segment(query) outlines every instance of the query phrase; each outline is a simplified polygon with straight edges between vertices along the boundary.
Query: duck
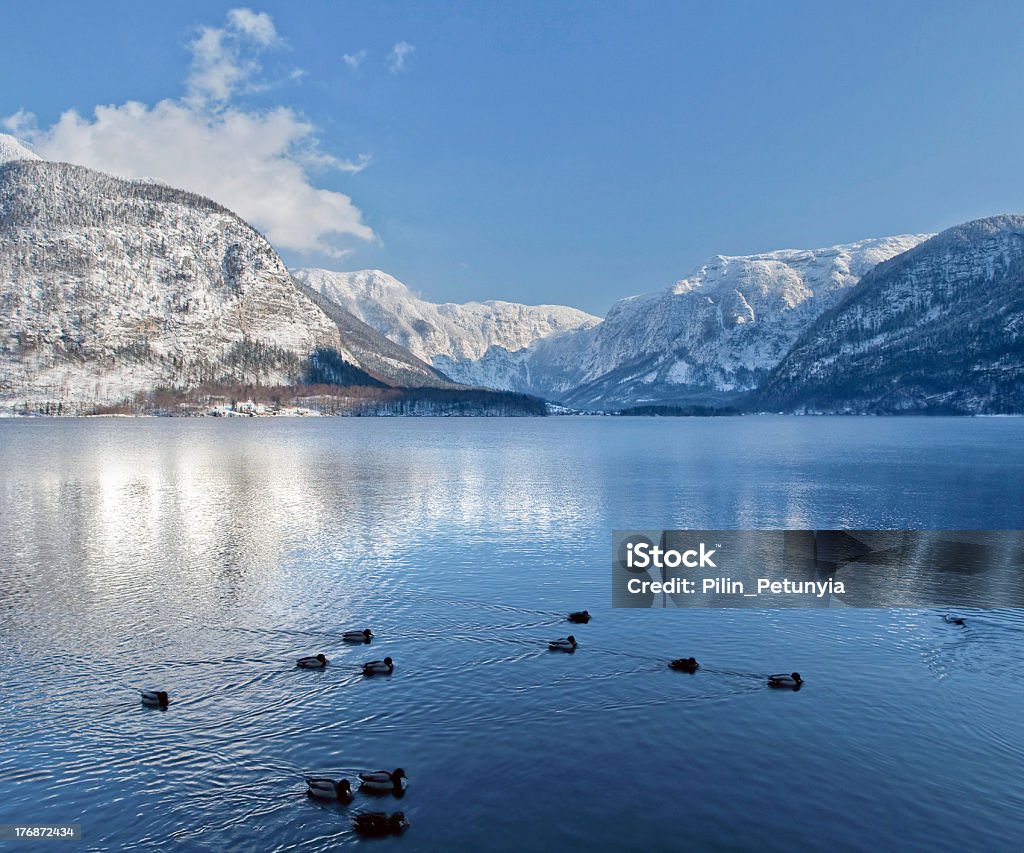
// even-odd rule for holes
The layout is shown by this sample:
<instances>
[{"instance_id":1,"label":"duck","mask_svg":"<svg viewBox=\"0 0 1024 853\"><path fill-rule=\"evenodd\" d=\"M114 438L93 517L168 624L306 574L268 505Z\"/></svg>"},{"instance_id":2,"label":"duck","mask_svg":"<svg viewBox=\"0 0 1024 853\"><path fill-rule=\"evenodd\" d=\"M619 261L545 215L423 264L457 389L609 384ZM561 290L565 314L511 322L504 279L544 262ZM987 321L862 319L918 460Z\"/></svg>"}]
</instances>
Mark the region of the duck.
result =
<instances>
[{"instance_id":1,"label":"duck","mask_svg":"<svg viewBox=\"0 0 1024 853\"><path fill-rule=\"evenodd\" d=\"M394 667L393 662L391 657L385 657L383 661L370 661L362 665L362 674L365 676L371 676L379 674L384 674L388 675L392 674Z\"/></svg>"},{"instance_id":2,"label":"duck","mask_svg":"<svg viewBox=\"0 0 1024 853\"><path fill-rule=\"evenodd\" d=\"M668 665L670 669L691 673L695 673L700 666L694 657L675 659L670 661Z\"/></svg>"},{"instance_id":3,"label":"duck","mask_svg":"<svg viewBox=\"0 0 1024 853\"><path fill-rule=\"evenodd\" d=\"M363 812L354 816L352 820L353 827L359 835L367 837L381 837L391 835L399 835L409 828L409 824L402 812L396 812L389 815L383 812Z\"/></svg>"},{"instance_id":4,"label":"duck","mask_svg":"<svg viewBox=\"0 0 1024 853\"><path fill-rule=\"evenodd\" d=\"M403 790L404 783L408 778L402 768L398 768L393 771L380 770L364 772L359 774L360 783L363 790L374 792L399 792Z\"/></svg>"},{"instance_id":5,"label":"duck","mask_svg":"<svg viewBox=\"0 0 1024 853\"><path fill-rule=\"evenodd\" d=\"M345 631L342 638L344 642L353 643L370 643L374 635L370 629L366 629L361 631Z\"/></svg>"},{"instance_id":6,"label":"duck","mask_svg":"<svg viewBox=\"0 0 1024 853\"><path fill-rule=\"evenodd\" d=\"M948 614L944 614L943 618L946 623L955 625L963 627L966 626L966 620L962 617L955 617Z\"/></svg>"},{"instance_id":7,"label":"duck","mask_svg":"<svg viewBox=\"0 0 1024 853\"><path fill-rule=\"evenodd\" d=\"M591 616L587 610L572 612L568 615L568 621L574 623L581 624L585 624L589 622L591 618Z\"/></svg>"},{"instance_id":8,"label":"duck","mask_svg":"<svg viewBox=\"0 0 1024 853\"><path fill-rule=\"evenodd\" d=\"M140 693L142 704L151 707L167 708L169 703L169 697L166 691L141 690Z\"/></svg>"},{"instance_id":9,"label":"duck","mask_svg":"<svg viewBox=\"0 0 1024 853\"><path fill-rule=\"evenodd\" d=\"M784 674L771 675L768 679L769 686L775 688L785 688L797 690L802 686L803 680L798 672L794 672L788 675Z\"/></svg>"},{"instance_id":10,"label":"duck","mask_svg":"<svg viewBox=\"0 0 1024 853\"><path fill-rule=\"evenodd\" d=\"M556 651L574 652L577 648L578 644L574 636L571 635L566 638L561 638L548 643L549 650Z\"/></svg>"},{"instance_id":11,"label":"duck","mask_svg":"<svg viewBox=\"0 0 1024 853\"><path fill-rule=\"evenodd\" d=\"M319 799L348 803L354 798L350 782L346 779L336 781L325 777L307 777L305 781L308 787L307 794L311 797Z\"/></svg>"},{"instance_id":12,"label":"duck","mask_svg":"<svg viewBox=\"0 0 1024 853\"><path fill-rule=\"evenodd\" d=\"M297 660L296 664L298 668L311 669L321 669L327 666L329 662L327 658L321 653L314 656L303 657Z\"/></svg>"}]
</instances>

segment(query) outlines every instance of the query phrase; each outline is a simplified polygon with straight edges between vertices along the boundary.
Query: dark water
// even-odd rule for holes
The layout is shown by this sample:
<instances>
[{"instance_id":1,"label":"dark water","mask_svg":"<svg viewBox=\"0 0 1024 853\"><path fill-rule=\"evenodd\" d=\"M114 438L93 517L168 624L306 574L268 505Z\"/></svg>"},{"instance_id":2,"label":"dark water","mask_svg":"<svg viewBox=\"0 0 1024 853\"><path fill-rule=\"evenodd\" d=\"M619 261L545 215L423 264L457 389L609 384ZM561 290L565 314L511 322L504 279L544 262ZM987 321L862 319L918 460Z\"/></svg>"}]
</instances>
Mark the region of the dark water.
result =
<instances>
[{"instance_id":1,"label":"dark water","mask_svg":"<svg viewBox=\"0 0 1024 853\"><path fill-rule=\"evenodd\" d=\"M612 528L1024 528L1024 419L553 419L541 420L5 421L0 429L0 822L81 822L85 849L326 850L355 843L346 814L364 808L402 808L413 826L403 838L372 843L373 849L701 849L730 850L1021 849L1024 838L1024 617L1012 610L971 612L965 629L943 623L936 611L796 611L611 610L609 548ZM304 797L302 775L404 766L411 780L403 801L358 799L349 809L315 804ZM762 676L797 669L808 683L799 693L769 691ZM355 664L389 654L397 664L393 677L363 680ZM136 698L139 687L163 687L174 700L167 711L143 709ZM339 631L369 625L379 637L370 647L343 647ZM294 658L323 651L333 662L323 673L294 670ZM575 655L548 654L544 642L572 631L581 643ZM665 659L693 654L705 665L694 677L667 670ZM595 615L590 625L569 627L560 615L584 606Z\"/></svg>"}]
</instances>

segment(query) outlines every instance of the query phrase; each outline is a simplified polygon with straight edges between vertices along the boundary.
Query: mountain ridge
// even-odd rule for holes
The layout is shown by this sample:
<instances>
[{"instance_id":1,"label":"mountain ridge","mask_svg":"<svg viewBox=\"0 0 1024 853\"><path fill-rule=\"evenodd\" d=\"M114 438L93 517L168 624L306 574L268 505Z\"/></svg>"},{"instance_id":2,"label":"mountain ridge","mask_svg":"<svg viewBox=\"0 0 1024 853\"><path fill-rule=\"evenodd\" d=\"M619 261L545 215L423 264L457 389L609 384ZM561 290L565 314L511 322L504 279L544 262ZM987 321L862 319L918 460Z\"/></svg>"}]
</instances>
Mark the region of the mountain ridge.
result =
<instances>
[{"instance_id":1,"label":"mountain ridge","mask_svg":"<svg viewBox=\"0 0 1024 853\"><path fill-rule=\"evenodd\" d=\"M532 306L498 300L463 303L432 303L417 296L399 280L379 270L344 272L306 268L291 271L296 279L335 303L452 379L466 385L476 385L529 392L514 376L522 359L520 353L538 340L567 331L595 326L600 320L578 309L556 305Z\"/></svg>"},{"instance_id":2,"label":"mountain ridge","mask_svg":"<svg viewBox=\"0 0 1024 853\"><path fill-rule=\"evenodd\" d=\"M734 401L754 388L787 351L803 329L877 263L913 247L930 235L902 235L869 239L817 249L786 249L741 256L715 255L695 267L687 276L664 289L625 298L613 305L604 321L594 329L581 359L574 361L573 388L562 397L570 406L611 408L648 404L720 404Z\"/></svg>"},{"instance_id":3,"label":"mountain ridge","mask_svg":"<svg viewBox=\"0 0 1024 853\"><path fill-rule=\"evenodd\" d=\"M186 389L209 383L295 384L306 379L381 386L455 387L446 378L336 308L330 316L299 288L270 244L249 223L212 199L155 182L126 180L82 167L16 156L0 166L0 406L9 410L51 410L53 404L68 412L117 403L160 388Z\"/></svg>"},{"instance_id":4,"label":"mountain ridge","mask_svg":"<svg viewBox=\"0 0 1024 853\"><path fill-rule=\"evenodd\" d=\"M751 405L795 411L905 413L909 412L978 413L1024 413L1024 214L1003 214L956 225L873 269L840 302L808 328L751 399Z\"/></svg>"},{"instance_id":5,"label":"mountain ridge","mask_svg":"<svg viewBox=\"0 0 1024 853\"><path fill-rule=\"evenodd\" d=\"M41 160L42 158L33 151L23 142L12 135L0 133L0 165L19 160Z\"/></svg>"},{"instance_id":6,"label":"mountain ridge","mask_svg":"<svg viewBox=\"0 0 1024 853\"><path fill-rule=\"evenodd\" d=\"M874 238L818 249L786 249L743 256L714 255L667 288L620 299L603 320L566 305L529 306L498 300L463 303L429 303L384 271L288 270L265 238L245 220L211 199L154 181L131 181L70 164L47 162L12 137L0 133L0 409L49 410L54 400L77 412L162 389L187 389L206 384L312 385L431 390L401 404L405 411L442 405L449 413L465 409L456 399L469 385L541 396L578 408L692 411L756 406L800 412L1024 412L1024 215L1004 214L957 225L938 234ZM495 411L510 411L518 404L508 396Z\"/></svg>"}]
</instances>

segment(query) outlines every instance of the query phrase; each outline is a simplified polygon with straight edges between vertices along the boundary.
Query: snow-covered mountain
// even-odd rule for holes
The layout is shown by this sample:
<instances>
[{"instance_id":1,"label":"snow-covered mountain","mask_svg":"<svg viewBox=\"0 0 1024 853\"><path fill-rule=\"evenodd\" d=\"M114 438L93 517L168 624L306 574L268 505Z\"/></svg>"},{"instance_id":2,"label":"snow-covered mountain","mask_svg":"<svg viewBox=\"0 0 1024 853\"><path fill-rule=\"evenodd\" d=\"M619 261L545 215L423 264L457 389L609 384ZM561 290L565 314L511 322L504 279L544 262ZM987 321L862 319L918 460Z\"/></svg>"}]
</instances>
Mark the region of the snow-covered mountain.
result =
<instances>
[{"instance_id":1,"label":"snow-covered mountain","mask_svg":"<svg viewBox=\"0 0 1024 853\"><path fill-rule=\"evenodd\" d=\"M811 412L893 412L922 411L968 413L1024 412L1024 215L1002 215L955 226L870 271L833 309L825 313L806 331L756 395L762 407Z\"/></svg>"},{"instance_id":2,"label":"snow-covered mountain","mask_svg":"<svg viewBox=\"0 0 1024 853\"><path fill-rule=\"evenodd\" d=\"M524 306L501 302L436 305L422 300L396 279L380 271L342 273L311 269L294 271L295 277L459 382L536 394L586 408L615 408L646 404L717 403L734 400L758 386L808 326L832 306L872 267L917 245L930 235L912 235L874 239L816 250L783 250L741 257L715 256L669 289L627 298L615 304L603 322L581 311L560 306Z\"/></svg>"},{"instance_id":3,"label":"snow-covered mountain","mask_svg":"<svg viewBox=\"0 0 1024 853\"><path fill-rule=\"evenodd\" d=\"M39 160L41 158L28 148L24 143L12 136L7 134L0 134L0 165L9 162L17 160Z\"/></svg>"},{"instance_id":4,"label":"snow-covered mountain","mask_svg":"<svg viewBox=\"0 0 1024 853\"><path fill-rule=\"evenodd\" d=\"M202 383L289 384L301 379L394 384L449 385L432 369L348 315L329 316L291 278L279 257L260 234L232 212L205 198L152 182L123 180L80 167L28 158L15 140L2 139L5 163L0 166L0 408L51 409L50 402L71 413L98 404L119 402L155 388L190 388ZM339 330L340 320L349 327L349 335Z\"/></svg>"},{"instance_id":5,"label":"snow-covered mountain","mask_svg":"<svg viewBox=\"0 0 1024 853\"><path fill-rule=\"evenodd\" d=\"M911 235L867 240L823 249L775 251L742 257L714 256L667 290L627 298L614 305L603 322L580 339L554 339L532 371L540 385L563 393L556 395L575 406L609 408L648 404L716 403L731 400L757 387L817 316L832 307L872 267L921 243L928 235Z\"/></svg>"},{"instance_id":6,"label":"snow-covered mountain","mask_svg":"<svg viewBox=\"0 0 1024 853\"><path fill-rule=\"evenodd\" d=\"M435 304L419 298L403 283L382 271L336 272L319 269L293 270L294 277L308 287L334 302L454 380L463 384L536 393L546 391L532 384L530 373L534 346L552 337L591 328L601 320L575 308L553 305L531 306L499 301Z\"/></svg>"},{"instance_id":7,"label":"snow-covered mountain","mask_svg":"<svg viewBox=\"0 0 1024 853\"><path fill-rule=\"evenodd\" d=\"M155 182L124 180L79 167L44 161L15 139L0 134L0 410L84 411L161 388L187 389L202 385L325 383L420 387L461 394L457 383L537 394L584 408L608 409L650 404L707 404L755 401L762 408L802 411L1024 411L1024 216L999 216L958 226L940 234L891 237L814 250L784 250L740 257L715 256L668 289L620 300L602 321L575 308L492 302L438 305L423 300L383 272L288 271L265 239L239 217L208 199Z\"/></svg>"}]
</instances>

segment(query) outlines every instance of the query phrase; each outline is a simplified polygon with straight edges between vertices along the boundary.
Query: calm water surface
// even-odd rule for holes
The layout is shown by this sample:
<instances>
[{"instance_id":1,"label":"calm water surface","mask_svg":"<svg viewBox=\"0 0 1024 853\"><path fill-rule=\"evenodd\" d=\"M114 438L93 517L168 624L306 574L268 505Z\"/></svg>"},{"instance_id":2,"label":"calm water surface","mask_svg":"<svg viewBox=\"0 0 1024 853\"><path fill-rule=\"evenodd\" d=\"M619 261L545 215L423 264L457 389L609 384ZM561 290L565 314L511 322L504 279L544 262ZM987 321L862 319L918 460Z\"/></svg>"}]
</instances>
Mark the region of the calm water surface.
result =
<instances>
[{"instance_id":1,"label":"calm water surface","mask_svg":"<svg viewBox=\"0 0 1024 853\"><path fill-rule=\"evenodd\" d=\"M610 609L609 548L612 528L1024 528L1024 419L728 418L724 419L38 420L0 420L0 822L81 822L85 849L326 850L355 843L347 813L363 808L402 808L413 826L403 838L372 843L373 849L700 849L729 850L1022 849L1024 838L1024 617L1007 610L971 613L966 629L946 625L935 611L643 611ZM348 810L307 800L302 776L404 766L411 780L403 801L358 799ZM769 691L762 676L797 669L808 681L800 693ZM397 664L392 678L361 679L357 663L389 654ZM168 711L145 710L138 702L139 687L167 688L174 701ZM340 631L368 626L379 636L371 646L343 647ZM573 631L582 644L575 655L548 654L545 642ZM295 670L294 658L323 651L333 662L324 673ZM705 667L693 677L667 670L665 659L693 654ZM584 606L595 615L590 625L568 627L561 616Z\"/></svg>"}]
</instances>

